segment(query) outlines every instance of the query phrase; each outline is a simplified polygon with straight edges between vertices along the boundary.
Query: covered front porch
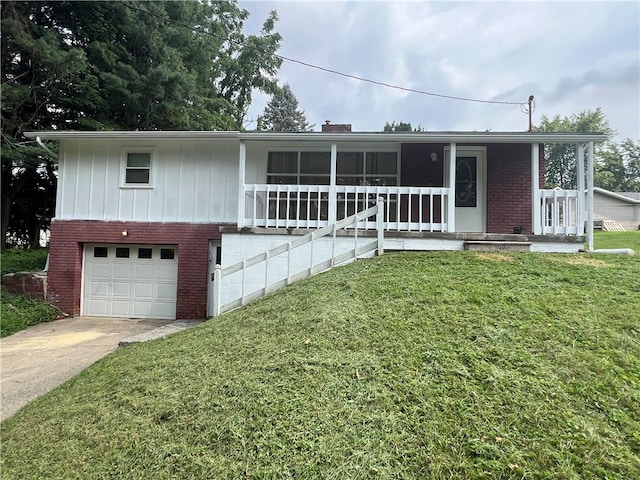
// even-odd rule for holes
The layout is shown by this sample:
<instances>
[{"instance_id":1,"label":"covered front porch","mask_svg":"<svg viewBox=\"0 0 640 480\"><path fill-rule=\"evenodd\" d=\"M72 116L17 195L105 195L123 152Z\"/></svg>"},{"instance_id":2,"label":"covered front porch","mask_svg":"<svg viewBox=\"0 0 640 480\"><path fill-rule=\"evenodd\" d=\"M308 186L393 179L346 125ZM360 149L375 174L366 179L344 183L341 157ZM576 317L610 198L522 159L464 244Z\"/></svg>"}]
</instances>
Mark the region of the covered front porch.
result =
<instances>
[{"instance_id":1,"label":"covered front porch","mask_svg":"<svg viewBox=\"0 0 640 480\"><path fill-rule=\"evenodd\" d=\"M563 243L583 244L586 224L592 225L593 143L603 141L605 136L593 134L491 133L419 133L407 134L361 133L326 134L241 134L239 164L238 228L245 231L278 233L322 228L373 205L381 198L384 202L384 227L386 242L399 243L406 249L418 243L431 249L448 249L459 241L495 242L504 241ZM576 145L576 188L570 190L544 189L544 143L571 143ZM376 229L375 218L369 218L359 224L360 229ZM579 195L587 189L587 196Z\"/></svg>"}]
</instances>

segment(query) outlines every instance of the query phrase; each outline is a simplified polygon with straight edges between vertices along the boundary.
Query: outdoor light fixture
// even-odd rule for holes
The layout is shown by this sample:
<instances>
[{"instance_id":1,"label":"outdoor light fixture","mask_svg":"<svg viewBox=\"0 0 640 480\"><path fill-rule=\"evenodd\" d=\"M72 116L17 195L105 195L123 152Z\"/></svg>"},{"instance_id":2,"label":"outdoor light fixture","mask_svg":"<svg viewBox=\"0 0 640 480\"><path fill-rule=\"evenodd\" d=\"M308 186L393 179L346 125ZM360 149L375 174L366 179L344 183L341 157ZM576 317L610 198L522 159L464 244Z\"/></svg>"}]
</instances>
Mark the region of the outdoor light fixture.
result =
<instances>
[{"instance_id":1,"label":"outdoor light fixture","mask_svg":"<svg viewBox=\"0 0 640 480\"><path fill-rule=\"evenodd\" d=\"M124 230L121 232L122 236L126 236L128 235L128 231L126 230Z\"/></svg>"},{"instance_id":2,"label":"outdoor light fixture","mask_svg":"<svg viewBox=\"0 0 640 480\"><path fill-rule=\"evenodd\" d=\"M438 157L437 153L433 152L430 155L431 160L432 162L436 162L438 161Z\"/></svg>"}]
</instances>

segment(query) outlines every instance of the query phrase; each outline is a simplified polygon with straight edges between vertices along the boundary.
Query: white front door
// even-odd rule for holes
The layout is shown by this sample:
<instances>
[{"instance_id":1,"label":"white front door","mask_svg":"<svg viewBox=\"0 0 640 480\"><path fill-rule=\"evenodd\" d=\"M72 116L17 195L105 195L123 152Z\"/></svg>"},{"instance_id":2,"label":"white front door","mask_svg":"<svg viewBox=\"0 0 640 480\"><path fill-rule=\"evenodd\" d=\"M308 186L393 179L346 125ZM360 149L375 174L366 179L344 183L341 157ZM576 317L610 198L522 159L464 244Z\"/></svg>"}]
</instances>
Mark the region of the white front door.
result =
<instances>
[{"instance_id":1,"label":"white front door","mask_svg":"<svg viewBox=\"0 0 640 480\"><path fill-rule=\"evenodd\" d=\"M456 150L456 160L455 165L456 171L455 194L455 232L486 232L486 152L485 148L458 146ZM449 165L449 157L450 151L446 151L446 165Z\"/></svg>"},{"instance_id":2,"label":"white front door","mask_svg":"<svg viewBox=\"0 0 640 480\"><path fill-rule=\"evenodd\" d=\"M175 319L176 313L178 256L177 246L137 245L108 245L93 244L86 245L84 249L82 315L97 316L139 318L152 318Z\"/></svg>"}]
</instances>

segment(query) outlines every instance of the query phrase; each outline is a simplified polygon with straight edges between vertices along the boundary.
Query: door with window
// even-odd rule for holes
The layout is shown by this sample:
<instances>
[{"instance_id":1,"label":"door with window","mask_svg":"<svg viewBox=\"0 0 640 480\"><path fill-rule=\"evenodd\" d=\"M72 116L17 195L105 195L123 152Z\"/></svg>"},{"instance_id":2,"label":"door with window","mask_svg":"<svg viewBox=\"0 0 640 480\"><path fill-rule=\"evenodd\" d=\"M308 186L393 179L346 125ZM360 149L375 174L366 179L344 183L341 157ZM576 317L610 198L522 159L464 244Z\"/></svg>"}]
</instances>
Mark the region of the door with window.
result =
<instances>
[{"instance_id":1,"label":"door with window","mask_svg":"<svg viewBox=\"0 0 640 480\"><path fill-rule=\"evenodd\" d=\"M83 275L82 314L90 316L175 319L176 313L178 257L176 246L140 245L113 245L91 244L85 246L84 254Z\"/></svg>"},{"instance_id":2,"label":"door with window","mask_svg":"<svg viewBox=\"0 0 640 480\"><path fill-rule=\"evenodd\" d=\"M457 147L455 166L456 172L456 177L454 189L455 193L455 232L486 232L486 150L478 147ZM446 165L449 166L450 151L446 150ZM445 172L447 179L449 172Z\"/></svg>"}]
</instances>

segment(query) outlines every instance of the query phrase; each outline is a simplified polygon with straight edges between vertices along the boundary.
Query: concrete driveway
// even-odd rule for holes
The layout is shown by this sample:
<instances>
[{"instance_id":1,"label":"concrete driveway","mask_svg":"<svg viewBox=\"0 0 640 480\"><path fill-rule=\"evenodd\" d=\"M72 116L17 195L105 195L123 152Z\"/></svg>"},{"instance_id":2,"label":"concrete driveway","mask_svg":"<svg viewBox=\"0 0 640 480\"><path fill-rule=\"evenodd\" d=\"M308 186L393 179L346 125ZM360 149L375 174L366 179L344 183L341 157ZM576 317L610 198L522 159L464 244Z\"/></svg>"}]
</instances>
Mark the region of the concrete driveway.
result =
<instances>
[{"instance_id":1,"label":"concrete driveway","mask_svg":"<svg viewBox=\"0 0 640 480\"><path fill-rule=\"evenodd\" d=\"M129 343L157 338L180 330L198 322L178 322L165 320L81 317L74 317L37 325L7 337L0 339L0 389L1 395L0 420L4 420L14 414L27 403L71 378L101 358L118 348L121 343Z\"/></svg>"}]
</instances>

